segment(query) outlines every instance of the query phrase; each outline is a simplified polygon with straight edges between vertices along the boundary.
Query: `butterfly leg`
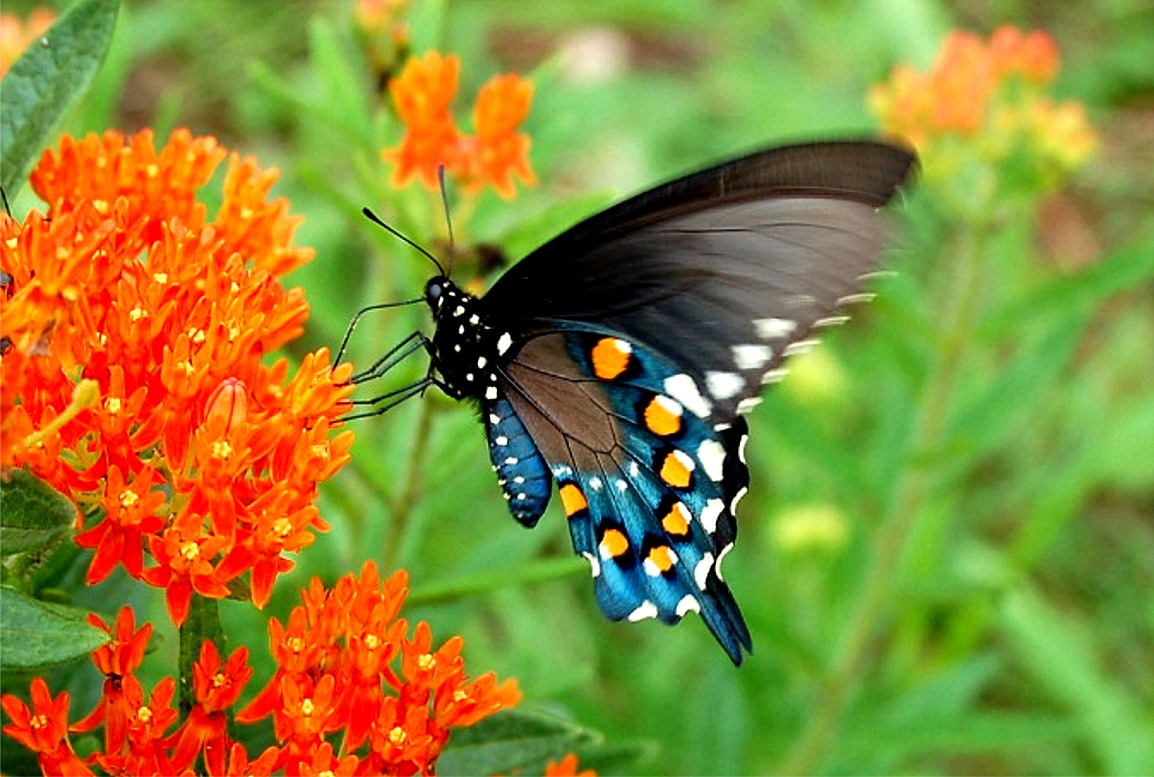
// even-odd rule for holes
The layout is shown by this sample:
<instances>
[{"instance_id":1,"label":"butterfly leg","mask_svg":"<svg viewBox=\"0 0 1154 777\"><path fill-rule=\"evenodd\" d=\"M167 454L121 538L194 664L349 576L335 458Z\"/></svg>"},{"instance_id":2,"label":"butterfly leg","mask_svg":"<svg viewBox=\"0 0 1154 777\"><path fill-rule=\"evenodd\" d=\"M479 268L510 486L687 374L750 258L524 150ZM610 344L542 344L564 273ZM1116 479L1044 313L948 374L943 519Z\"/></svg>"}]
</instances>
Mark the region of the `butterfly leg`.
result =
<instances>
[{"instance_id":1,"label":"butterfly leg","mask_svg":"<svg viewBox=\"0 0 1154 777\"><path fill-rule=\"evenodd\" d=\"M353 375L350 381L354 383L361 383L380 378L402 361L421 348L429 349L431 343L426 336L419 331L414 331L374 362L371 366Z\"/></svg>"}]
</instances>

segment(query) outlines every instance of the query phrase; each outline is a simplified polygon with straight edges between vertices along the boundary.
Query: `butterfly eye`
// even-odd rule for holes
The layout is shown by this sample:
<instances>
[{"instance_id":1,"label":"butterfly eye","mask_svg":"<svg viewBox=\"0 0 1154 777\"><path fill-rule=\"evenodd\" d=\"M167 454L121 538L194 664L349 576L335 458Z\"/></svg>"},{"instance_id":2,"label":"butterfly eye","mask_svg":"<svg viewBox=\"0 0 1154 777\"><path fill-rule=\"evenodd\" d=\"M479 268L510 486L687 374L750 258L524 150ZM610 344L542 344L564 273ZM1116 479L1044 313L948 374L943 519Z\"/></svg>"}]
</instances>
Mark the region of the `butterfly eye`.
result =
<instances>
[{"instance_id":1,"label":"butterfly eye","mask_svg":"<svg viewBox=\"0 0 1154 777\"><path fill-rule=\"evenodd\" d=\"M445 292L446 279L440 276L438 276L429 280L426 285L425 292L425 299L428 305L435 310L440 306L441 300Z\"/></svg>"}]
</instances>

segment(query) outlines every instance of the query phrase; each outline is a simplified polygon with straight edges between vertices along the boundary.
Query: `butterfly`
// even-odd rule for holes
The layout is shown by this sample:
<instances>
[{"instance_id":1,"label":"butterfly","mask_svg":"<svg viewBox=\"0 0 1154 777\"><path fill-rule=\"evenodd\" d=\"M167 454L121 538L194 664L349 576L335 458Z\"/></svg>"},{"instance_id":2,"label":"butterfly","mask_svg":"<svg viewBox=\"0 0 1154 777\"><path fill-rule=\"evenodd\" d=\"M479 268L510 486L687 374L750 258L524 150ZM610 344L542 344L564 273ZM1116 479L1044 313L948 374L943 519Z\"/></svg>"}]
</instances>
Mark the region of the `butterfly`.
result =
<instances>
[{"instance_id":1,"label":"butterfly","mask_svg":"<svg viewBox=\"0 0 1154 777\"><path fill-rule=\"evenodd\" d=\"M736 539L735 511L750 482L744 451L749 432L744 416L758 403L765 386L783 378L786 358L812 344L814 327L842 320L837 307L857 298L864 278L876 269L886 236L883 208L911 175L917 159L906 149L871 140L792 145L760 151L666 183L611 207L556 236L511 267L482 297L472 296L441 273L427 282L424 296L436 323L432 339L418 332L361 375L377 375L422 346L432 357L427 378L384 397L401 400L435 384L452 398L477 402L499 485L515 519L529 528L538 523L556 486L575 552L589 561L600 610L612 621L657 618L671 624L697 612L736 666L752 648L751 635L721 568Z\"/></svg>"}]
</instances>

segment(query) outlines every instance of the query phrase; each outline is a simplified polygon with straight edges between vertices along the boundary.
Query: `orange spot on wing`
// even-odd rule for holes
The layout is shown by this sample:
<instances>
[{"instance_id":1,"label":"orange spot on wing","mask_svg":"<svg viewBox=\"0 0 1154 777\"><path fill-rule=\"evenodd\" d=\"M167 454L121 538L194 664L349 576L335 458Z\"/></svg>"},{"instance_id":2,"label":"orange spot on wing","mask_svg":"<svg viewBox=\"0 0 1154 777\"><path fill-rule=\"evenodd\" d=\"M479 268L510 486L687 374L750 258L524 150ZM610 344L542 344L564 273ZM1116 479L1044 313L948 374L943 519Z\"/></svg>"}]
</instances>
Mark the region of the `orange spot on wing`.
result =
<instances>
[{"instance_id":1,"label":"orange spot on wing","mask_svg":"<svg viewBox=\"0 0 1154 777\"><path fill-rule=\"evenodd\" d=\"M620 531L616 529L608 529L604 534L601 540L600 547L604 555L615 558L624 554L629 549L629 542L625 535Z\"/></svg>"},{"instance_id":2,"label":"orange spot on wing","mask_svg":"<svg viewBox=\"0 0 1154 777\"><path fill-rule=\"evenodd\" d=\"M561 498L563 509L567 517L571 517L588 507L587 501L579 487L572 483L566 483L559 488L559 493Z\"/></svg>"},{"instance_id":3,"label":"orange spot on wing","mask_svg":"<svg viewBox=\"0 0 1154 777\"><path fill-rule=\"evenodd\" d=\"M666 532L673 536L685 536L688 532L689 528L686 507L680 502L676 502L662 519L662 525Z\"/></svg>"},{"instance_id":4,"label":"orange spot on wing","mask_svg":"<svg viewBox=\"0 0 1154 777\"><path fill-rule=\"evenodd\" d=\"M655 396L645 408L644 415L645 425L652 432L660 436L667 436L675 434L681 430L681 420L680 407L672 401L660 396Z\"/></svg>"},{"instance_id":5,"label":"orange spot on wing","mask_svg":"<svg viewBox=\"0 0 1154 777\"><path fill-rule=\"evenodd\" d=\"M692 461L685 454L678 451L671 451L663 460L660 470L660 478L668 485L679 488L688 487L691 481Z\"/></svg>"},{"instance_id":6,"label":"orange spot on wing","mask_svg":"<svg viewBox=\"0 0 1154 777\"><path fill-rule=\"evenodd\" d=\"M629 365L631 356L631 348L628 342L615 338L607 337L598 341L591 351L591 357L595 376L603 380L613 380L625 372Z\"/></svg>"},{"instance_id":7,"label":"orange spot on wing","mask_svg":"<svg viewBox=\"0 0 1154 777\"><path fill-rule=\"evenodd\" d=\"M648 560L662 573L669 571L675 563L675 559L670 546L656 546L648 553Z\"/></svg>"}]
</instances>

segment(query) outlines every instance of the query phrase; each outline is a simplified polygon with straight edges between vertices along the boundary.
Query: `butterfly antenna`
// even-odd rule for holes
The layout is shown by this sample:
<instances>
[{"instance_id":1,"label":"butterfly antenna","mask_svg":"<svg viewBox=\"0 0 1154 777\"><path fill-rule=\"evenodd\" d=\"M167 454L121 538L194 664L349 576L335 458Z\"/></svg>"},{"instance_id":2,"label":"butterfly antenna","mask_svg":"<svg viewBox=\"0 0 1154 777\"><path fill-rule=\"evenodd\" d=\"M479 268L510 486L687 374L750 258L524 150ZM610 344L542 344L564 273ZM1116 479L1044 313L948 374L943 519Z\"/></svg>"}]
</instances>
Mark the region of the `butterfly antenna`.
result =
<instances>
[{"instance_id":1,"label":"butterfly antenna","mask_svg":"<svg viewBox=\"0 0 1154 777\"><path fill-rule=\"evenodd\" d=\"M445 269L441 264L428 250L386 223L382 220L367 206L361 209L364 216L422 254L427 258L437 267L440 274L447 277L448 274Z\"/></svg>"},{"instance_id":2,"label":"butterfly antenna","mask_svg":"<svg viewBox=\"0 0 1154 777\"><path fill-rule=\"evenodd\" d=\"M445 181L445 168L443 164L438 167L438 181L442 207L444 214L448 232L449 243L448 258L448 270L447 277L451 277L452 268L455 251L455 244L453 227L447 195L447 191Z\"/></svg>"}]
</instances>

